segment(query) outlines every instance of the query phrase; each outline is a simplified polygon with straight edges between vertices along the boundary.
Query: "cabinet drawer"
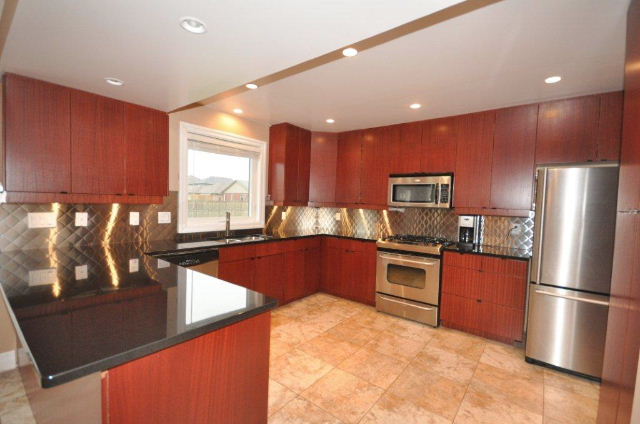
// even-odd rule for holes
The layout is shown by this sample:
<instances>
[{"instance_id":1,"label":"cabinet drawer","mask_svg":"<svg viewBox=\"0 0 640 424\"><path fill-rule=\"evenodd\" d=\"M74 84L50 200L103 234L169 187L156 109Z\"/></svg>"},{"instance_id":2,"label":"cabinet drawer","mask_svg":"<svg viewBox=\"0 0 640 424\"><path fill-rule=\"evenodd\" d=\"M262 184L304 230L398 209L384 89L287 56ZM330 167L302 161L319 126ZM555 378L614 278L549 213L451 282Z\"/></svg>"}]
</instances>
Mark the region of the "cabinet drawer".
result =
<instances>
[{"instance_id":1,"label":"cabinet drawer","mask_svg":"<svg viewBox=\"0 0 640 424\"><path fill-rule=\"evenodd\" d=\"M450 294L443 293L441 301L441 319L444 325L448 327L469 331L476 333L482 329L481 321L482 315L481 308L482 304L475 300Z\"/></svg>"},{"instance_id":2,"label":"cabinet drawer","mask_svg":"<svg viewBox=\"0 0 640 424\"><path fill-rule=\"evenodd\" d=\"M327 248L344 249L345 247L345 241L349 241L347 239L343 239L334 237L326 237L324 241L325 244Z\"/></svg>"},{"instance_id":3,"label":"cabinet drawer","mask_svg":"<svg viewBox=\"0 0 640 424\"><path fill-rule=\"evenodd\" d=\"M482 287L482 293L481 297L483 301L489 302L521 310L524 310L526 294L526 281L524 278L485 272L481 273L481 281L478 285Z\"/></svg>"},{"instance_id":4,"label":"cabinet drawer","mask_svg":"<svg viewBox=\"0 0 640 424\"><path fill-rule=\"evenodd\" d=\"M479 255L473 254L464 254L453 252L445 252L444 260L444 264L446 265L469 269L480 270L482 269L482 261L483 257Z\"/></svg>"},{"instance_id":5,"label":"cabinet drawer","mask_svg":"<svg viewBox=\"0 0 640 424\"><path fill-rule=\"evenodd\" d=\"M521 277L526 279L527 273L528 261L485 256L482 256L482 270L485 271L501 274Z\"/></svg>"},{"instance_id":6,"label":"cabinet drawer","mask_svg":"<svg viewBox=\"0 0 640 424\"><path fill-rule=\"evenodd\" d=\"M300 245L304 250L319 249L321 246L321 238L319 237L312 237L310 238L306 238L299 240Z\"/></svg>"},{"instance_id":7,"label":"cabinet drawer","mask_svg":"<svg viewBox=\"0 0 640 424\"><path fill-rule=\"evenodd\" d=\"M272 241L264 243L259 243L255 245L255 257L261 257L268 256L282 253L284 250L284 242L278 241Z\"/></svg>"},{"instance_id":8,"label":"cabinet drawer","mask_svg":"<svg viewBox=\"0 0 640 424\"><path fill-rule=\"evenodd\" d=\"M482 274L479 270L468 269L452 266L448 266L444 265L443 270L442 291L445 293L475 299L480 299L482 295Z\"/></svg>"},{"instance_id":9,"label":"cabinet drawer","mask_svg":"<svg viewBox=\"0 0 640 424\"><path fill-rule=\"evenodd\" d=\"M255 251L256 245L249 245L247 246L240 246L228 247L220 248L219 253L219 262L225 262L234 261L252 258L255 257L256 249Z\"/></svg>"}]
</instances>

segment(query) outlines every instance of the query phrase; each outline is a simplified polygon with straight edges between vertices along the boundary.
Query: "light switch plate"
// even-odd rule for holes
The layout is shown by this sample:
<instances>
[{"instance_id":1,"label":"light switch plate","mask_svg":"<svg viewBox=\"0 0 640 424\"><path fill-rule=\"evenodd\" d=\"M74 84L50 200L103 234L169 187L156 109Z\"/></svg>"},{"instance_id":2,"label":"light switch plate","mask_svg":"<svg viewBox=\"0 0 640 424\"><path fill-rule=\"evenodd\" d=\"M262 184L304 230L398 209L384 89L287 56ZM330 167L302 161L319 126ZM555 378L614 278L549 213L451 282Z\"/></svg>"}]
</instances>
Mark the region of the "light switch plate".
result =
<instances>
[{"instance_id":1,"label":"light switch plate","mask_svg":"<svg viewBox=\"0 0 640 424\"><path fill-rule=\"evenodd\" d=\"M76 212L75 215L75 226L78 227L87 227L88 225L88 213L86 212Z\"/></svg>"},{"instance_id":2,"label":"light switch plate","mask_svg":"<svg viewBox=\"0 0 640 424\"><path fill-rule=\"evenodd\" d=\"M56 283L57 279L57 268L48 268L44 269L33 270L29 271L29 286L50 285Z\"/></svg>"},{"instance_id":3,"label":"light switch plate","mask_svg":"<svg viewBox=\"0 0 640 424\"><path fill-rule=\"evenodd\" d=\"M170 266L170 263L164 260L160 259L158 259L157 262L157 269L159 269L166 268Z\"/></svg>"},{"instance_id":4,"label":"light switch plate","mask_svg":"<svg viewBox=\"0 0 640 424\"><path fill-rule=\"evenodd\" d=\"M129 215L129 223L131 226L135 226L139 225L139 212L130 212Z\"/></svg>"},{"instance_id":5,"label":"light switch plate","mask_svg":"<svg viewBox=\"0 0 640 424\"><path fill-rule=\"evenodd\" d=\"M129 260L129 271L130 273L134 273L139 271L139 259L135 258Z\"/></svg>"},{"instance_id":6,"label":"light switch plate","mask_svg":"<svg viewBox=\"0 0 640 424\"><path fill-rule=\"evenodd\" d=\"M336 221L340 221L341 219L341 215L338 211L336 214L335 212L335 219Z\"/></svg>"},{"instance_id":7,"label":"light switch plate","mask_svg":"<svg viewBox=\"0 0 640 424\"><path fill-rule=\"evenodd\" d=\"M82 265L78 266L75 266L75 279L78 280L83 280L88 278L88 266L86 265Z\"/></svg>"},{"instance_id":8,"label":"light switch plate","mask_svg":"<svg viewBox=\"0 0 640 424\"><path fill-rule=\"evenodd\" d=\"M158 212L158 224L167 224L171 223L171 212Z\"/></svg>"},{"instance_id":9,"label":"light switch plate","mask_svg":"<svg viewBox=\"0 0 640 424\"><path fill-rule=\"evenodd\" d=\"M52 212L33 212L28 214L28 228L56 228L56 213Z\"/></svg>"}]
</instances>

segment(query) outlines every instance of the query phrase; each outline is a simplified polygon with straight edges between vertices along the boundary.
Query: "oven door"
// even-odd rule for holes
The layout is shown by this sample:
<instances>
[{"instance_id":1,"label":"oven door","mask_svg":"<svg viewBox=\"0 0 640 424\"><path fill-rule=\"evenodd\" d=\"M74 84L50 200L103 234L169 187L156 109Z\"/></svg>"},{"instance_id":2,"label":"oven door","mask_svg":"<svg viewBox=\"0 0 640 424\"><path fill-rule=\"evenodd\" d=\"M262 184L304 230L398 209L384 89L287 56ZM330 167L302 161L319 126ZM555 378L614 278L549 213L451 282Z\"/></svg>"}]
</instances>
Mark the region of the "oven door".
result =
<instances>
[{"instance_id":1,"label":"oven door","mask_svg":"<svg viewBox=\"0 0 640 424\"><path fill-rule=\"evenodd\" d=\"M440 259L410 255L398 254L379 251L377 258L377 269L376 280L377 292L438 306L440 272Z\"/></svg>"}]
</instances>

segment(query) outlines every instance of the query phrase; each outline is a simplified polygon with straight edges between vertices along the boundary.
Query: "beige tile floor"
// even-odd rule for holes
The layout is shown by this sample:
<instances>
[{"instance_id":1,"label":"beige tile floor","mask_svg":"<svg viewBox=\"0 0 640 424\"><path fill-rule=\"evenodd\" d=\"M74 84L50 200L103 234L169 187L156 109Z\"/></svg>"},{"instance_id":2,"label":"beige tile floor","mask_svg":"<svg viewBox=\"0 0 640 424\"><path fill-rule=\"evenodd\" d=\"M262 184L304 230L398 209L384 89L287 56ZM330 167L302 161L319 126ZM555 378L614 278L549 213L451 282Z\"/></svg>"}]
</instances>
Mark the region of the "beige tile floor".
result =
<instances>
[{"instance_id":1,"label":"beige tile floor","mask_svg":"<svg viewBox=\"0 0 640 424\"><path fill-rule=\"evenodd\" d=\"M521 349L444 328L433 328L376 312L373 308L324 294L316 294L280 308L273 313L269 399L269 424L326 423L383 423L387 424L504 423L595 423L599 391L599 384L526 363Z\"/></svg>"},{"instance_id":2,"label":"beige tile floor","mask_svg":"<svg viewBox=\"0 0 640 424\"><path fill-rule=\"evenodd\" d=\"M316 294L273 311L269 397L269 424L326 423L330 424L367 423L429 424L464 423L543 423L547 424L594 423L600 386L595 383L528 364L524 361L522 350L444 328L436 329L376 312L373 308L324 294ZM14 371L0 375L0 420L2 424L29 424L34 423L18 373Z\"/></svg>"}]
</instances>

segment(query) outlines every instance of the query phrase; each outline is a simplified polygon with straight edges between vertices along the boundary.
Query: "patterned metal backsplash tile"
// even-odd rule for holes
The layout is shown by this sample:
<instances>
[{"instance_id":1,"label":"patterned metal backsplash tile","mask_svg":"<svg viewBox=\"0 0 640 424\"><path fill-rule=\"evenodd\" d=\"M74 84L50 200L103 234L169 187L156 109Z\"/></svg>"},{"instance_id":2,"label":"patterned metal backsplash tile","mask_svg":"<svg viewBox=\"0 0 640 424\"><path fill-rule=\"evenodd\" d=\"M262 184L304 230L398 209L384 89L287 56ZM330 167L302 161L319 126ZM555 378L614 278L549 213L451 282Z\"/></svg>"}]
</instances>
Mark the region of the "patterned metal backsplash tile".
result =
<instances>
[{"instance_id":1,"label":"patterned metal backsplash tile","mask_svg":"<svg viewBox=\"0 0 640 424\"><path fill-rule=\"evenodd\" d=\"M406 208L404 212L379 210L335 208L287 207L267 207L267 221L265 231L269 234L287 235L323 233L374 239L393 234L404 234L427 235L441 237L457 241L458 229L458 217L452 210L420 208ZM484 216L482 220L481 243L487 245L531 250L533 238L533 218L522 218ZM514 224L520 224L520 234L514 234L511 230ZM286 218L282 220L282 214L286 210ZM336 220L336 214L340 215L340 220Z\"/></svg>"},{"instance_id":2,"label":"patterned metal backsplash tile","mask_svg":"<svg viewBox=\"0 0 640 424\"><path fill-rule=\"evenodd\" d=\"M149 240L175 239L177 231L177 192L170 192L169 196L165 197L163 204L156 205L68 204L0 204L0 251L49 248L54 247L63 248L73 246L93 245L107 243L121 243L132 242L142 246ZM53 228L28 229L28 216L29 212L53 212L57 214L57 226ZM74 226L75 212L88 212L89 219L87 228ZM157 212L166 211L172 214L170 224L158 224ZM140 226L129 226L129 214L132 210L140 213Z\"/></svg>"}]
</instances>

